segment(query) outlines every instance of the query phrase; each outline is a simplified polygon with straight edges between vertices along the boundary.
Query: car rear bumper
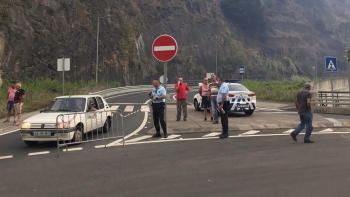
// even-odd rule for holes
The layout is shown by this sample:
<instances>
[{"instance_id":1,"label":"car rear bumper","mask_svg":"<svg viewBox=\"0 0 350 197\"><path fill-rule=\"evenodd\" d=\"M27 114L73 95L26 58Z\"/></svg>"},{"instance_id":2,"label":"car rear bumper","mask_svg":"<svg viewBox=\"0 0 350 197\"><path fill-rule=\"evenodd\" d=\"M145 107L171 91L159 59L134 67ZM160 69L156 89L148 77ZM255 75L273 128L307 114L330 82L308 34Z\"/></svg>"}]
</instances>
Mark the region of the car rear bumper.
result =
<instances>
[{"instance_id":1,"label":"car rear bumper","mask_svg":"<svg viewBox=\"0 0 350 197\"><path fill-rule=\"evenodd\" d=\"M254 111L256 108L256 103L254 102L248 102L246 103L230 103L230 108L229 108L231 112L239 112L250 111Z\"/></svg>"},{"instance_id":2,"label":"car rear bumper","mask_svg":"<svg viewBox=\"0 0 350 197\"><path fill-rule=\"evenodd\" d=\"M23 141L57 141L57 133L58 135L58 139L61 140L70 140L73 138L74 134L74 128L70 129L26 129L22 129L20 130L20 134L21 136ZM46 134L50 134L51 135L46 135L36 136L35 137L34 132L42 132Z\"/></svg>"}]
</instances>

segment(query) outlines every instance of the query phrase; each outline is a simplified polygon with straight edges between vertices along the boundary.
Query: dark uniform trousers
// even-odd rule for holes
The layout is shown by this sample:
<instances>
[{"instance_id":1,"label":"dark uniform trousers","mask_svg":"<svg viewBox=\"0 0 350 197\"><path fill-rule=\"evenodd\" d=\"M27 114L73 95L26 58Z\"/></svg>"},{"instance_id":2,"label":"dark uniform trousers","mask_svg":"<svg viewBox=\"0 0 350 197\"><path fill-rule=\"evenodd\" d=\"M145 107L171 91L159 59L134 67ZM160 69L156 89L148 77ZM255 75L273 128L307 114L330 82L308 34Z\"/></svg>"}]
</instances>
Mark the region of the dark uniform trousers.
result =
<instances>
[{"instance_id":1,"label":"dark uniform trousers","mask_svg":"<svg viewBox=\"0 0 350 197\"><path fill-rule=\"evenodd\" d=\"M229 101L225 101L223 105L223 109L225 112L224 114L220 111L221 122L223 131L223 134L227 134L228 132L228 121L229 107L230 103ZM221 102L218 104L221 105Z\"/></svg>"},{"instance_id":2,"label":"dark uniform trousers","mask_svg":"<svg viewBox=\"0 0 350 197\"><path fill-rule=\"evenodd\" d=\"M155 132L160 134L160 127L159 122L160 122L162 129L165 135L166 132L167 134L166 126L165 117L164 117L165 103L161 102L163 103L152 103L153 115L154 125L156 130L157 131Z\"/></svg>"}]
</instances>

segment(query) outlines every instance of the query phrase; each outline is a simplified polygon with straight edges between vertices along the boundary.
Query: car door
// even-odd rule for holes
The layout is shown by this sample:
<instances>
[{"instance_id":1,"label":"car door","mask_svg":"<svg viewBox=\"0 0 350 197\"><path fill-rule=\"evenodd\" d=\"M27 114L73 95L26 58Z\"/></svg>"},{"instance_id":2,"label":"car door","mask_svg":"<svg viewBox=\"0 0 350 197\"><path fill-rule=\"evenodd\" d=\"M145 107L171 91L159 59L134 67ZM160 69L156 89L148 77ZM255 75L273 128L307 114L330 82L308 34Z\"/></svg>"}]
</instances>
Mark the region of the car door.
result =
<instances>
[{"instance_id":1,"label":"car door","mask_svg":"<svg viewBox=\"0 0 350 197\"><path fill-rule=\"evenodd\" d=\"M99 110L96 99L95 97L89 97L87 102L87 106L86 121L88 123L86 123L90 131L99 128L98 122L99 117L98 110ZM95 110L91 109L93 106L93 108L97 109ZM93 104L91 107L91 103L93 103Z\"/></svg>"},{"instance_id":2,"label":"car door","mask_svg":"<svg viewBox=\"0 0 350 197\"><path fill-rule=\"evenodd\" d=\"M107 117L107 112L103 109L105 109L105 105L101 97L96 97L97 103L100 113L99 113L97 118L98 124L99 127L103 127L103 126L105 122Z\"/></svg>"}]
</instances>

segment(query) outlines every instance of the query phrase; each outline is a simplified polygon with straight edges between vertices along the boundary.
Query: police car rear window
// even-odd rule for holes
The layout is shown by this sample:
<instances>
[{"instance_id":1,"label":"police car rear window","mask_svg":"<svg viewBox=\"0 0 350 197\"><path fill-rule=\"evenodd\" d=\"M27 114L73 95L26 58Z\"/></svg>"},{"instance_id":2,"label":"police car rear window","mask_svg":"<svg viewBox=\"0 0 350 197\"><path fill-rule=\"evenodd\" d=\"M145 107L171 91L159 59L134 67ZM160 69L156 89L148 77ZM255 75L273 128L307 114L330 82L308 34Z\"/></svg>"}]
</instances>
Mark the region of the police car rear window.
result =
<instances>
[{"instance_id":1,"label":"police car rear window","mask_svg":"<svg viewBox=\"0 0 350 197\"><path fill-rule=\"evenodd\" d=\"M249 91L245 86L241 85L228 85L229 89L229 91Z\"/></svg>"}]
</instances>

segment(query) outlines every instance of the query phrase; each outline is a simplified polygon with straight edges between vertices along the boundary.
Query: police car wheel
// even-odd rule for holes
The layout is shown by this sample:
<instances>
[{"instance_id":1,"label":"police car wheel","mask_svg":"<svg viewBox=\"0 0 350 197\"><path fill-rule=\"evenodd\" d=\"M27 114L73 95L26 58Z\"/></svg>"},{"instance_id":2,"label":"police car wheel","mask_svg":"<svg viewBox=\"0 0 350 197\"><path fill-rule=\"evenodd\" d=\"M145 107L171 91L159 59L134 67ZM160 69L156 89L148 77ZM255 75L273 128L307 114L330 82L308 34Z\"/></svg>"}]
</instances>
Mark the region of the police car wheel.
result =
<instances>
[{"instance_id":1,"label":"police car wheel","mask_svg":"<svg viewBox=\"0 0 350 197\"><path fill-rule=\"evenodd\" d=\"M82 132L83 134L82 130L83 132L83 128L79 125L80 126L76 126L76 128L74 132L74 135L72 139L72 142L79 143L82 141L83 136Z\"/></svg>"},{"instance_id":2,"label":"police car wheel","mask_svg":"<svg viewBox=\"0 0 350 197\"><path fill-rule=\"evenodd\" d=\"M196 111L200 111L200 108L197 100L194 101L194 106Z\"/></svg>"},{"instance_id":3,"label":"police car wheel","mask_svg":"<svg viewBox=\"0 0 350 197\"><path fill-rule=\"evenodd\" d=\"M250 111L245 111L245 114L248 115L248 116L253 114L254 110L248 110Z\"/></svg>"}]
</instances>

